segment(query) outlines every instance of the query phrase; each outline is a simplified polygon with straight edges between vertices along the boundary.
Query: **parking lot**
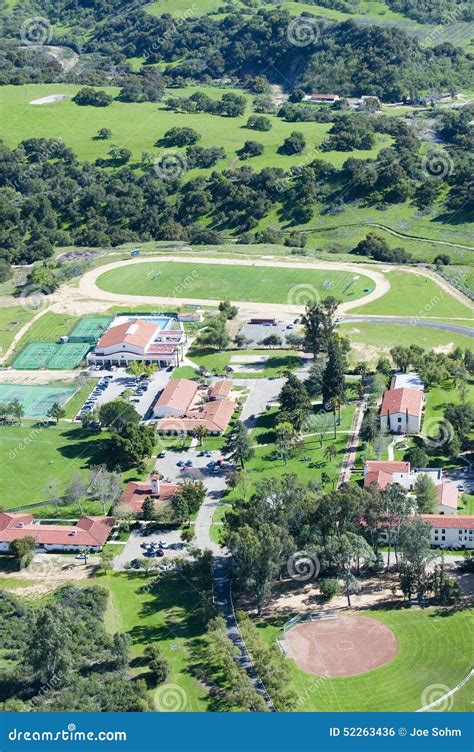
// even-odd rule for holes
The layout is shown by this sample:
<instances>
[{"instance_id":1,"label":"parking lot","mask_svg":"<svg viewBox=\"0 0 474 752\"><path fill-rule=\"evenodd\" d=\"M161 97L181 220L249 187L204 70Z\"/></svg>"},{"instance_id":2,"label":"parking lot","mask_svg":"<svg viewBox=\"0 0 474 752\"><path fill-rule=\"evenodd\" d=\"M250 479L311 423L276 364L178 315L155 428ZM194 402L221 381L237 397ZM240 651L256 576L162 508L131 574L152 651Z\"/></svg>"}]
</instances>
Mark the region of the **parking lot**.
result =
<instances>
[{"instance_id":1,"label":"parking lot","mask_svg":"<svg viewBox=\"0 0 474 752\"><path fill-rule=\"evenodd\" d=\"M146 418L157 395L167 384L171 376L171 372L164 369L156 372L146 379L140 379L127 373L125 369L118 369L114 371L91 371L91 375L96 377L100 375L99 380L78 414L91 410L124 395L127 390L131 391L130 399L131 403L142 417Z\"/></svg>"},{"instance_id":2,"label":"parking lot","mask_svg":"<svg viewBox=\"0 0 474 752\"><path fill-rule=\"evenodd\" d=\"M114 570L118 571L123 570L125 565L130 563L137 559L148 558L155 563L164 566L168 562L174 558L182 558L188 556L186 544L182 542L179 530L171 530L150 532L150 528L143 524L140 529L132 531L128 540L122 552L115 558L113 566ZM160 549L160 541L162 545L163 556L158 556L156 552Z\"/></svg>"},{"instance_id":3,"label":"parking lot","mask_svg":"<svg viewBox=\"0 0 474 752\"><path fill-rule=\"evenodd\" d=\"M285 344L286 336L293 333L299 329L299 318L293 318L295 319L279 320L278 319L275 325L252 324L248 323L243 324L239 333L242 334L252 340L255 344L259 344L264 339L271 335L276 335L281 337Z\"/></svg>"}]
</instances>

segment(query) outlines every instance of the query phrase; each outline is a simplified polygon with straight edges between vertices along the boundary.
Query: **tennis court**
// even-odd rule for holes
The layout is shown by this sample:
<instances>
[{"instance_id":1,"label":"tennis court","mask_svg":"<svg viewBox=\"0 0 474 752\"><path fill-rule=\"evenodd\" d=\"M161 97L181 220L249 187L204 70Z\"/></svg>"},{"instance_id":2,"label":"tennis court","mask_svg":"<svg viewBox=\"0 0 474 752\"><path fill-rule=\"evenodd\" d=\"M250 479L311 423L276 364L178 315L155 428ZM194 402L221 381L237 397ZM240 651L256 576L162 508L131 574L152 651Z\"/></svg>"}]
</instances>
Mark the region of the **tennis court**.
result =
<instances>
[{"instance_id":1,"label":"tennis court","mask_svg":"<svg viewBox=\"0 0 474 752\"><path fill-rule=\"evenodd\" d=\"M17 399L22 405L25 412L25 417L32 418L45 418L52 405L57 402L62 406L76 391L75 387L58 387L34 385L30 386L22 385L0 384L0 402L7 403Z\"/></svg>"},{"instance_id":2,"label":"tennis court","mask_svg":"<svg viewBox=\"0 0 474 752\"><path fill-rule=\"evenodd\" d=\"M82 318L76 325L69 335L69 343L84 343L95 344L107 328L112 320L112 317L102 316L92 316Z\"/></svg>"},{"instance_id":3,"label":"tennis court","mask_svg":"<svg viewBox=\"0 0 474 752\"><path fill-rule=\"evenodd\" d=\"M20 370L35 370L42 369L67 370L75 368L83 359L90 348L89 343L65 343L61 344L46 342L37 342L26 345L12 364L12 368Z\"/></svg>"},{"instance_id":4,"label":"tennis court","mask_svg":"<svg viewBox=\"0 0 474 752\"><path fill-rule=\"evenodd\" d=\"M47 368L54 370L68 370L73 369L81 363L87 353L90 349L90 344L86 343L68 343L60 344L47 363Z\"/></svg>"},{"instance_id":5,"label":"tennis court","mask_svg":"<svg viewBox=\"0 0 474 752\"><path fill-rule=\"evenodd\" d=\"M26 370L36 370L47 367L48 360L53 356L59 345L51 342L36 342L26 345L24 348L12 363L13 369Z\"/></svg>"}]
</instances>

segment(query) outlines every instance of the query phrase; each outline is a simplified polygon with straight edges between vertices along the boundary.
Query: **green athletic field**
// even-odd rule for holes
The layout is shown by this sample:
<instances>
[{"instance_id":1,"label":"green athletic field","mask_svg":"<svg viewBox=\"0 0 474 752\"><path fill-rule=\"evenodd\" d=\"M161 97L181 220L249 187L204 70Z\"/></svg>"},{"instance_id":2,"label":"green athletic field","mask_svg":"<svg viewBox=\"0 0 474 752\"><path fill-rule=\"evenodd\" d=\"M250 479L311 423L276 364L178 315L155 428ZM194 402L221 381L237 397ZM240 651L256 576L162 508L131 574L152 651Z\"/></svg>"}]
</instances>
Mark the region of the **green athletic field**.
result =
<instances>
[{"instance_id":1,"label":"green athletic field","mask_svg":"<svg viewBox=\"0 0 474 752\"><path fill-rule=\"evenodd\" d=\"M62 405L76 392L75 387L54 387L38 385L22 385L0 384L0 403L7 403L15 400L19 400L23 407L27 418L45 418L51 406L56 402Z\"/></svg>"},{"instance_id":2,"label":"green athletic field","mask_svg":"<svg viewBox=\"0 0 474 752\"><path fill-rule=\"evenodd\" d=\"M303 269L244 266L233 267L228 265L161 262L149 262L129 265L106 272L98 278L97 283L100 288L110 292L149 296L168 296L172 298L188 298L261 302L288 303L294 305L303 305L311 298L331 295L343 301L354 300L364 297L364 289L373 291L374 282L363 275L345 272Z\"/></svg>"},{"instance_id":3,"label":"green athletic field","mask_svg":"<svg viewBox=\"0 0 474 752\"><path fill-rule=\"evenodd\" d=\"M430 687L441 684L446 686L446 692L457 685L471 670L473 614L469 610L454 612L429 608L421 610L416 606L410 609L385 607L385 609L363 612L363 614L380 620L394 632L399 646L398 652L394 659L382 667L354 676L329 679L308 674L298 668L292 660L288 659L291 675L291 684L301 699L295 711L313 711L366 712L370 711L389 712L414 711L429 703ZM262 638L274 644L281 628L273 622L269 625L263 624L261 630ZM456 704L455 710L466 711L470 709L470 699L464 693L464 701Z\"/></svg>"},{"instance_id":4,"label":"green athletic field","mask_svg":"<svg viewBox=\"0 0 474 752\"><path fill-rule=\"evenodd\" d=\"M82 318L70 333L69 336L69 343L84 343L95 344L107 328L113 317L105 316L92 316Z\"/></svg>"},{"instance_id":5,"label":"green athletic field","mask_svg":"<svg viewBox=\"0 0 474 752\"><path fill-rule=\"evenodd\" d=\"M60 344L49 342L35 342L29 344L21 351L12 364L12 368L19 370L35 370L40 369L63 370L69 370L77 367L84 358L90 348L89 343L68 343Z\"/></svg>"}]
</instances>

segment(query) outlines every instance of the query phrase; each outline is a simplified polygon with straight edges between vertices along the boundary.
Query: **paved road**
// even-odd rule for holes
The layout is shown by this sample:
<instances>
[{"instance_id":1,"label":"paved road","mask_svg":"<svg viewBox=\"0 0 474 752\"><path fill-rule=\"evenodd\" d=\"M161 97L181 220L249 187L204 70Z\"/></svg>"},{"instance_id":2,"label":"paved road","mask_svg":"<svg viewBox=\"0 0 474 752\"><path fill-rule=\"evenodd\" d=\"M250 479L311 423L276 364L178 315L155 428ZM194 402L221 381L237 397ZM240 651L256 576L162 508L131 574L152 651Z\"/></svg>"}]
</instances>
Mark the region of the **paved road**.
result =
<instances>
[{"instance_id":1,"label":"paved road","mask_svg":"<svg viewBox=\"0 0 474 752\"><path fill-rule=\"evenodd\" d=\"M342 318L340 323L349 323L360 322L390 324L398 324L408 326L416 326L447 331L474 338L474 328L453 323L449 323L433 321L426 319L403 317L377 316L361 315L350 315Z\"/></svg>"},{"instance_id":2,"label":"paved road","mask_svg":"<svg viewBox=\"0 0 474 752\"><path fill-rule=\"evenodd\" d=\"M184 477L190 473L195 476L199 474L207 489L206 499L201 506L195 522L195 544L202 550L209 549L213 555L213 584L215 601L221 612L226 622L228 637L239 650L239 654L236 659L239 665L246 671L256 690L264 700L270 710L275 710L272 701L258 675L240 631L235 615L232 598L230 581L227 574L229 559L228 552L210 539L210 529L214 512L226 488L225 478L223 474L213 475L206 468L207 463L220 457L220 452L213 452L212 458L199 456L200 451L199 447L191 447L186 453L186 458L192 460L193 466L191 470L182 471L176 463L182 457L182 453L171 451L167 452L164 458L158 459L155 466L158 471L167 478L174 480Z\"/></svg>"}]
</instances>

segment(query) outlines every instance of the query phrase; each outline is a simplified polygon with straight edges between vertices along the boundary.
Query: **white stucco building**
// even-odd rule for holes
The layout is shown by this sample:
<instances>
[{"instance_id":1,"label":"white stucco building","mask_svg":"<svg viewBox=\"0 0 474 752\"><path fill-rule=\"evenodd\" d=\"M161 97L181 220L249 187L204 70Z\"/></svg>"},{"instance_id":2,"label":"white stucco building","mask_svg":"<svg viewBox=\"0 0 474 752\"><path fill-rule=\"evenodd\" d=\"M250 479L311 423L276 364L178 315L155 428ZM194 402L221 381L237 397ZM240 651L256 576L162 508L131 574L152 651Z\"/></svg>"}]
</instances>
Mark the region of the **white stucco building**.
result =
<instances>
[{"instance_id":1,"label":"white stucco building","mask_svg":"<svg viewBox=\"0 0 474 752\"><path fill-rule=\"evenodd\" d=\"M385 391L383 397L380 414L380 425L382 430L387 430L392 433L401 434L416 434L420 432L423 403L423 391L419 389L396 388Z\"/></svg>"}]
</instances>

